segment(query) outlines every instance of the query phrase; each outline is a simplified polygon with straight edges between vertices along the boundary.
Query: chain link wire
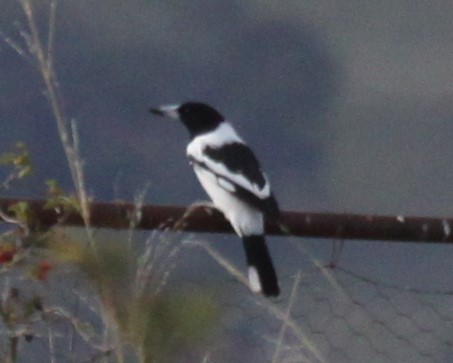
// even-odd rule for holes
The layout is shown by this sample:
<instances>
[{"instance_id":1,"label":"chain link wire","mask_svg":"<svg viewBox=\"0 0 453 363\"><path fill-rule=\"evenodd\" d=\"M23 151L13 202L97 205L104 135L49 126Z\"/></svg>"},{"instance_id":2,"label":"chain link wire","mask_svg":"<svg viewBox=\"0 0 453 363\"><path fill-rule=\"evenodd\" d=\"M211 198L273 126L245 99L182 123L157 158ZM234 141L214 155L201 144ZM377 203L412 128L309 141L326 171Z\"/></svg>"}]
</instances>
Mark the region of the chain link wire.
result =
<instances>
[{"instance_id":1,"label":"chain link wire","mask_svg":"<svg viewBox=\"0 0 453 363\"><path fill-rule=\"evenodd\" d=\"M209 362L331 362L339 363L384 362L407 362L413 363L440 362L445 363L453 361L453 290L423 289L393 284L371 279L339 266L318 266L294 275L280 276L281 283L286 295L272 301L250 293L244 285L235 280L208 282L204 279L190 281L194 288L204 285L222 284L229 293L220 296L224 317L220 329L222 343L211 352ZM291 329L284 329L285 323L268 305L273 305L283 313L287 312L303 333L306 340L301 342ZM287 293L295 290L293 297Z\"/></svg>"}]
</instances>

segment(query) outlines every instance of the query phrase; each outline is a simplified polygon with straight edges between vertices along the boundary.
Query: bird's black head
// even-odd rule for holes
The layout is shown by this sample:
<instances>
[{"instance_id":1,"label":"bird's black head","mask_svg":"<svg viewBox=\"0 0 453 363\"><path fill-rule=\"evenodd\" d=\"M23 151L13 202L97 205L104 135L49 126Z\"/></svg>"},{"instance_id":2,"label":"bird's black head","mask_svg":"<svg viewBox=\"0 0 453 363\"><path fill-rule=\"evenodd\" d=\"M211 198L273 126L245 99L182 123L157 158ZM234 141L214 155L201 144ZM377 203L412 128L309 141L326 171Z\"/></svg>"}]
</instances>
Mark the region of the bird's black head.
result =
<instances>
[{"instance_id":1,"label":"bird's black head","mask_svg":"<svg viewBox=\"0 0 453 363\"><path fill-rule=\"evenodd\" d=\"M213 130L224 121L224 117L217 111L209 105L197 102L188 102L183 104L175 106L161 106L163 107L149 110L153 113L164 116L180 119L183 124L187 127L192 138L193 137Z\"/></svg>"}]
</instances>

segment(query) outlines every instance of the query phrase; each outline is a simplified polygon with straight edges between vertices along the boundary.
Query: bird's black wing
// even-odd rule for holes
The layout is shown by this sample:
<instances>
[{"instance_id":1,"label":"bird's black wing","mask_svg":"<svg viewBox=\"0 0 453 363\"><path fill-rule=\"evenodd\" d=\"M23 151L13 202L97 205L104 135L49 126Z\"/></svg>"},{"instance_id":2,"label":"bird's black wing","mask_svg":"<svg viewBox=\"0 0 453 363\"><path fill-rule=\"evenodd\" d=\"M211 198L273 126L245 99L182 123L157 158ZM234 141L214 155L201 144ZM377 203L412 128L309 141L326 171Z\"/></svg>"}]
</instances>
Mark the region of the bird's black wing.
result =
<instances>
[{"instance_id":1,"label":"bird's black wing","mask_svg":"<svg viewBox=\"0 0 453 363\"><path fill-rule=\"evenodd\" d=\"M269 182L252 150L245 144L238 142L233 142L217 147L209 146L205 146L203 150L202 155L198 158L191 157L191 161L215 174L218 180L219 185L230 192L234 193L237 197L258 209L268 216L276 217L279 213L277 204L271 192Z\"/></svg>"}]
</instances>

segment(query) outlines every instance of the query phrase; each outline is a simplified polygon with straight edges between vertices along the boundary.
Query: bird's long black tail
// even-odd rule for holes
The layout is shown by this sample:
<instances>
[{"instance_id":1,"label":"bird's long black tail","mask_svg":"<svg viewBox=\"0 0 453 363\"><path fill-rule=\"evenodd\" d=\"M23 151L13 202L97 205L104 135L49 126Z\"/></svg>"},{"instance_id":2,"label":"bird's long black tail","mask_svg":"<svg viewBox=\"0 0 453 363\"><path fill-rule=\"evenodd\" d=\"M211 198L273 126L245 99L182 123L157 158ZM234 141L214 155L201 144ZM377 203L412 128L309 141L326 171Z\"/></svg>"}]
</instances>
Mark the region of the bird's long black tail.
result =
<instances>
[{"instance_id":1,"label":"bird's long black tail","mask_svg":"<svg viewBox=\"0 0 453 363\"><path fill-rule=\"evenodd\" d=\"M243 236L243 242L246 254L247 262L249 268L248 275L251 288L254 292L261 292L266 296L275 296L279 295L280 291L275 270L263 235Z\"/></svg>"}]
</instances>

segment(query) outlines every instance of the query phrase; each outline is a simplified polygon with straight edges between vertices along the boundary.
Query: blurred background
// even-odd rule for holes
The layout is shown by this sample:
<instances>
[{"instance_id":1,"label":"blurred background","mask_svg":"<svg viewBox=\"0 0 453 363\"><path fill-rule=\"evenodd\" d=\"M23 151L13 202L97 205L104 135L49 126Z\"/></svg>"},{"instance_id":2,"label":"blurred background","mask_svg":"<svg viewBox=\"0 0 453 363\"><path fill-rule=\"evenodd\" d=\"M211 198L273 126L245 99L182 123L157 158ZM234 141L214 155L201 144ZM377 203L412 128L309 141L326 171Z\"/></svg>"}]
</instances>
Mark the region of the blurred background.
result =
<instances>
[{"instance_id":1,"label":"blurred background","mask_svg":"<svg viewBox=\"0 0 453 363\"><path fill-rule=\"evenodd\" d=\"M121 1L62 0L58 2L55 48L55 66L68 115L77 121L89 193L95 200L131 200L148 185L147 204L186 205L206 198L185 159L186 131L180 124L149 115L150 106L194 100L210 103L232 122L256 152L270 178L282 210L343 212L453 217L453 195L453 101L453 3L443 1L417 2L404 0L368 2L358 1L219 1L215 0ZM45 179L56 178L65 189L72 190L69 172L43 86L35 69L4 42L0 42L0 148L6 150L19 140L27 144L38 170L30 181L9 193L23 197L42 197ZM401 306L402 316L416 310L424 321L443 322L442 332L418 322L406 331L395 327L386 331L402 345L409 345L408 353L382 343L384 333L367 334L374 322L394 319L390 316L331 332L332 338L319 327L310 332L321 335L326 361L368 362L449 362L453 359L451 294L443 294L441 300L429 304L429 309L443 312L431 319L416 298L409 298ZM453 251L450 246L346 241L338 264L366 279L424 290L451 291ZM296 252L300 246L314 258L328 264L332 250L332 241L298 239L268 238L284 288L283 306L289 294L294 273L313 268L312 258ZM17 0L1 0L0 32L21 43L20 31L27 25ZM196 275L215 274L221 280L230 278L224 270L192 250L182 265ZM239 266L243 266L242 248L233 236L204 236ZM346 331L352 332L351 341L368 335L355 351L334 340ZM47 2L40 2L35 9L43 35L47 30ZM433 332L423 339L427 348L418 349L419 330ZM381 293L371 287L363 306ZM321 277L317 276L310 284L315 292ZM305 305L302 290L296 304ZM330 312L338 304L328 299ZM308 312L300 313L301 326ZM270 334L260 325L260 334ZM250 294L242 288L237 294Z\"/></svg>"}]
</instances>

